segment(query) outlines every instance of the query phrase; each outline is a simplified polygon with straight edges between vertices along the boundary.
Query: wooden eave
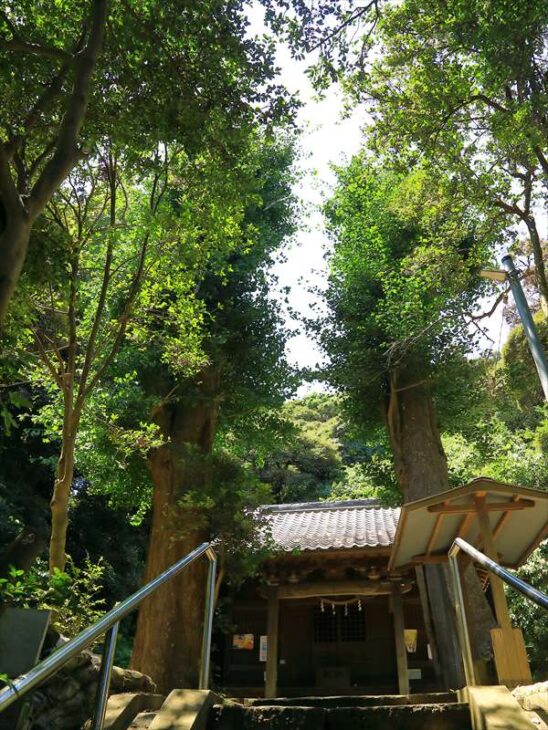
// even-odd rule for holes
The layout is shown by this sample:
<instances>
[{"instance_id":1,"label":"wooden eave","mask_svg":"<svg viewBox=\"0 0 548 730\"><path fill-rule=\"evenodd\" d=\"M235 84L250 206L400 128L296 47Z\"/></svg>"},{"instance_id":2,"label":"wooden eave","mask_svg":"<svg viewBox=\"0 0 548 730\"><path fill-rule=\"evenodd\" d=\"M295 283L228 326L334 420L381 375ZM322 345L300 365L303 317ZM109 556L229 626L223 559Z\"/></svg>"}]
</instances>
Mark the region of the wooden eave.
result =
<instances>
[{"instance_id":1,"label":"wooden eave","mask_svg":"<svg viewBox=\"0 0 548 730\"><path fill-rule=\"evenodd\" d=\"M523 564L532 551L548 536L548 492L503 483L484 477L479 477L468 484L430 497L405 504L402 508L389 563L389 570L400 570L413 565L446 562L447 552L456 537L461 537L479 549L483 547L476 507L476 498L483 496L500 562L505 567L516 568Z\"/></svg>"}]
</instances>

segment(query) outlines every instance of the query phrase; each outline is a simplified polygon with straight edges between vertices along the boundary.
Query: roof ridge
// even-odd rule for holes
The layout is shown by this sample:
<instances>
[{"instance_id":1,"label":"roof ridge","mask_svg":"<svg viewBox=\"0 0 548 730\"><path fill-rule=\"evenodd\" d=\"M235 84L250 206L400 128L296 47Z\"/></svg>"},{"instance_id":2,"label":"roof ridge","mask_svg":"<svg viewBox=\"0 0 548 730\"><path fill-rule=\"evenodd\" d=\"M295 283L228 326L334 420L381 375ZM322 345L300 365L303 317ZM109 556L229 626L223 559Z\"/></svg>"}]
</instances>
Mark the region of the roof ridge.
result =
<instances>
[{"instance_id":1,"label":"roof ridge","mask_svg":"<svg viewBox=\"0 0 548 730\"><path fill-rule=\"evenodd\" d=\"M344 509L359 508L382 509L395 509L392 507L383 507L378 499L371 498L364 498L360 499L330 501L324 501L292 503L263 505L259 510L272 513L283 512L301 512L324 511L332 511Z\"/></svg>"}]
</instances>

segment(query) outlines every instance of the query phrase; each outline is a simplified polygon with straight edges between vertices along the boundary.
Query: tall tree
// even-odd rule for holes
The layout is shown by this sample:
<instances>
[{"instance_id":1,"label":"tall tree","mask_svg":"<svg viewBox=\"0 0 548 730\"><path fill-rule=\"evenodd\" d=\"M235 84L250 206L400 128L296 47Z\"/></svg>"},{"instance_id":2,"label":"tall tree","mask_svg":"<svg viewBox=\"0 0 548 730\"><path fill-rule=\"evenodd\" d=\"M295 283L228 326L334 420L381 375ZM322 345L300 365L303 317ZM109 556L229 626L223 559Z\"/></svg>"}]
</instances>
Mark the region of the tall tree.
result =
<instances>
[{"instance_id":1,"label":"tall tree","mask_svg":"<svg viewBox=\"0 0 548 730\"><path fill-rule=\"evenodd\" d=\"M545 263L546 252L541 230L542 208L548 182L548 68L544 43L548 30L548 11L544 3L524 3L514 7L503 0L481 4L464 0L448 4L440 0L407 0L402 3L385 3L375 34L367 47L375 49L375 60L368 65L356 65L342 81L354 99L364 102L375 118L370 133L372 144L406 167L410 160L426 159L458 182L458 194L492 218L494 227L499 227L501 219L509 227L520 226L527 232L534 260L534 275L544 310L548 314L548 279Z\"/></svg>"},{"instance_id":2,"label":"tall tree","mask_svg":"<svg viewBox=\"0 0 548 730\"><path fill-rule=\"evenodd\" d=\"M210 515L218 500L227 500L217 483L216 458L213 448L218 428L242 416L250 422L265 408L281 402L291 387L291 374L284 358L284 337L276 304L269 292L271 282L268 269L278 248L293 229L294 202L291 194L293 146L261 136L253 143L248 177L241 176L237 190L244 205L243 217L213 220L206 227L198 205L191 217L202 237L239 236L237 247L213 250L202 262L202 271L196 275L195 294L200 314L196 332L201 349L191 361L187 360L188 346L181 342L179 316L189 293L178 286L176 260L171 271L144 286L141 299L146 303L127 354L144 395L140 402L145 406L152 402L152 413L118 413L117 428L130 430L148 417L157 427L157 437L147 450L147 460L152 486L152 521L145 579L151 579L210 535ZM205 596L205 566L201 561L182 572L168 588L159 590L142 608L139 618L132 665L151 673L164 691L174 686L196 687L200 661L200 638Z\"/></svg>"},{"instance_id":3,"label":"tall tree","mask_svg":"<svg viewBox=\"0 0 548 730\"><path fill-rule=\"evenodd\" d=\"M464 315L477 294L474 268L486 259L489 241L484 238L472 210L463 208L451 195L450 183L419 169L404 176L387 171L360 154L345 169L339 170L339 184L326 210L334 241L329 286L326 294L330 312L327 322L321 322L321 341L331 360L326 372L331 382L348 396L348 406L355 421L364 428L384 422L391 441L395 469L404 501L411 501L449 489L448 469L434 409L433 390L437 379L442 378L445 364L470 346ZM427 566L427 579L446 684L457 687L462 679L447 576L440 566ZM484 602L475 573L467 571L468 599L474 603L475 623L473 629L477 659L487 651L491 616Z\"/></svg>"},{"instance_id":4,"label":"tall tree","mask_svg":"<svg viewBox=\"0 0 548 730\"><path fill-rule=\"evenodd\" d=\"M105 0L80 0L69 4L48 0L37 5L26 0L14 0L0 11L0 190L0 324L4 318L25 260L32 227L73 167L92 152L97 142L106 140L135 160L155 152L158 144L186 143L189 152L198 149L209 136L230 155L231 143L256 116L285 113L288 105L274 80L271 44L248 35L244 1L234 0L188 3L177 0L143 3L132 0L112 4Z\"/></svg>"},{"instance_id":5,"label":"tall tree","mask_svg":"<svg viewBox=\"0 0 548 730\"><path fill-rule=\"evenodd\" d=\"M148 194L137 189L135 181L123 180L118 159L107 149L95 162L82 165L69 175L67 186L55 194L34 234L33 253L40 245L40 262L30 262L35 274L25 279L17 300L18 316L10 323L12 331L22 325L18 345L27 364L25 370L35 387L49 392L50 397L40 413L51 436L59 436L61 444L51 502L50 570L64 570L70 494L75 470L75 451L79 428L89 397L114 360L123 342L146 270L148 247L152 247L155 258L176 234L160 224L159 208L166 188L168 163L148 181Z\"/></svg>"}]
</instances>

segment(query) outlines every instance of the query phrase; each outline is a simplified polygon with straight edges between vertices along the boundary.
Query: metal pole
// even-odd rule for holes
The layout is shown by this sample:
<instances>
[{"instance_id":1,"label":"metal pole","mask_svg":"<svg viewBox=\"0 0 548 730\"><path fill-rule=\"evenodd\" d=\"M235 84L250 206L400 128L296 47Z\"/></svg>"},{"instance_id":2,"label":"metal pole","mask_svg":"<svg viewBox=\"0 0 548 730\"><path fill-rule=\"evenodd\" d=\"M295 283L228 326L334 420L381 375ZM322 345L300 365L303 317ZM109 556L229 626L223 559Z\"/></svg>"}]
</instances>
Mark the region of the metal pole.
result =
<instances>
[{"instance_id":1,"label":"metal pole","mask_svg":"<svg viewBox=\"0 0 548 730\"><path fill-rule=\"evenodd\" d=\"M139 606L145 598L151 594L159 587L178 574L188 565L211 549L209 543L204 542L180 560L115 607L95 623L83 631L37 665L26 674L22 676L0 691L0 712L22 697L29 691L54 674L70 659L92 644L109 629Z\"/></svg>"},{"instance_id":2,"label":"metal pole","mask_svg":"<svg viewBox=\"0 0 548 730\"><path fill-rule=\"evenodd\" d=\"M548 610L548 595L530 585L504 568L462 539L457 537L455 540L454 545L465 552L472 557L474 561L486 568L498 576L509 585L520 592L528 598L542 607Z\"/></svg>"},{"instance_id":3,"label":"metal pole","mask_svg":"<svg viewBox=\"0 0 548 730\"><path fill-rule=\"evenodd\" d=\"M217 560L214 551L211 549L206 552L209 561L207 582L206 597L202 643L199 685L199 689L209 689L210 661L214 607L216 571Z\"/></svg>"},{"instance_id":4,"label":"metal pole","mask_svg":"<svg viewBox=\"0 0 548 730\"><path fill-rule=\"evenodd\" d=\"M470 639L468 631L463 595L458 562L458 546L456 549L452 548L449 553L449 561L452 580L456 612L458 636L462 655L466 682L467 686L476 686L474 667Z\"/></svg>"},{"instance_id":5,"label":"metal pole","mask_svg":"<svg viewBox=\"0 0 548 730\"><path fill-rule=\"evenodd\" d=\"M512 291L516 305L540 379L546 401L548 401L548 364L541 341L519 279L517 270L510 255L505 255L502 259L502 265L506 272Z\"/></svg>"},{"instance_id":6,"label":"metal pole","mask_svg":"<svg viewBox=\"0 0 548 730\"><path fill-rule=\"evenodd\" d=\"M103 730L105 716L113 664L118 632L120 624L118 621L106 632L96 698L95 709L92 727L92 730Z\"/></svg>"}]
</instances>

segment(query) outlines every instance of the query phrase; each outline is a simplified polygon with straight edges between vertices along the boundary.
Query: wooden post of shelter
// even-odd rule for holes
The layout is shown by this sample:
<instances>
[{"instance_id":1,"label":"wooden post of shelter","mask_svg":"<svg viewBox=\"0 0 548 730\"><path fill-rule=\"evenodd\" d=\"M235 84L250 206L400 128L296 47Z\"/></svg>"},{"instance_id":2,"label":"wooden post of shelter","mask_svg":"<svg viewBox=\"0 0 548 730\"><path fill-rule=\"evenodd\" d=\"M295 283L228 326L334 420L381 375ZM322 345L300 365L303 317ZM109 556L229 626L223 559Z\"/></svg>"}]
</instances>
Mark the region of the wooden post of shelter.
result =
<instances>
[{"instance_id":1,"label":"wooden post of shelter","mask_svg":"<svg viewBox=\"0 0 548 730\"><path fill-rule=\"evenodd\" d=\"M276 697L277 693L278 648L279 614L279 598L277 585L268 587L267 624L267 652L265 684L265 698L269 698Z\"/></svg>"},{"instance_id":2,"label":"wooden post of shelter","mask_svg":"<svg viewBox=\"0 0 548 730\"><path fill-rule=\"evenodd\" d=\"M407 653L405 642L403 604L399 580L392 582L392 607L397 665L398 677L398 690L400 695L408 695L410 690L409 683Z\"/></svg>"},{"instance_id":3,"label":"wooden post of shelter","mask_svg":"<svg viewBox=\"0 0 548 730\"><path fill-rule=\"evenodd\" d=\"M422 565L417 565L415 569L418 589L421 603L426 634L431 653L434 672L438 683L441 683L443 679L439 660L438 649L433 627L427 588L424 575L424 570Z\"/></svg>"},{"instance_id":4,"label":"wooden post of shelter","mask_svg":"<svg viewBox=\"0 0 548 730\"><path fill-rule=\"evenodd\" d=\"M521 629L512 627L507 601L502 580L496 575L489 573L489 579L497 623L500 627L491 630L491 637L493 648L495 664L499 682L509 686L532 683L532 677ZM499 557L495 546L484 495L478 494L475 498L478 520L485 554L494 561L499 562Z\"/></svg>"}]
</instances>

